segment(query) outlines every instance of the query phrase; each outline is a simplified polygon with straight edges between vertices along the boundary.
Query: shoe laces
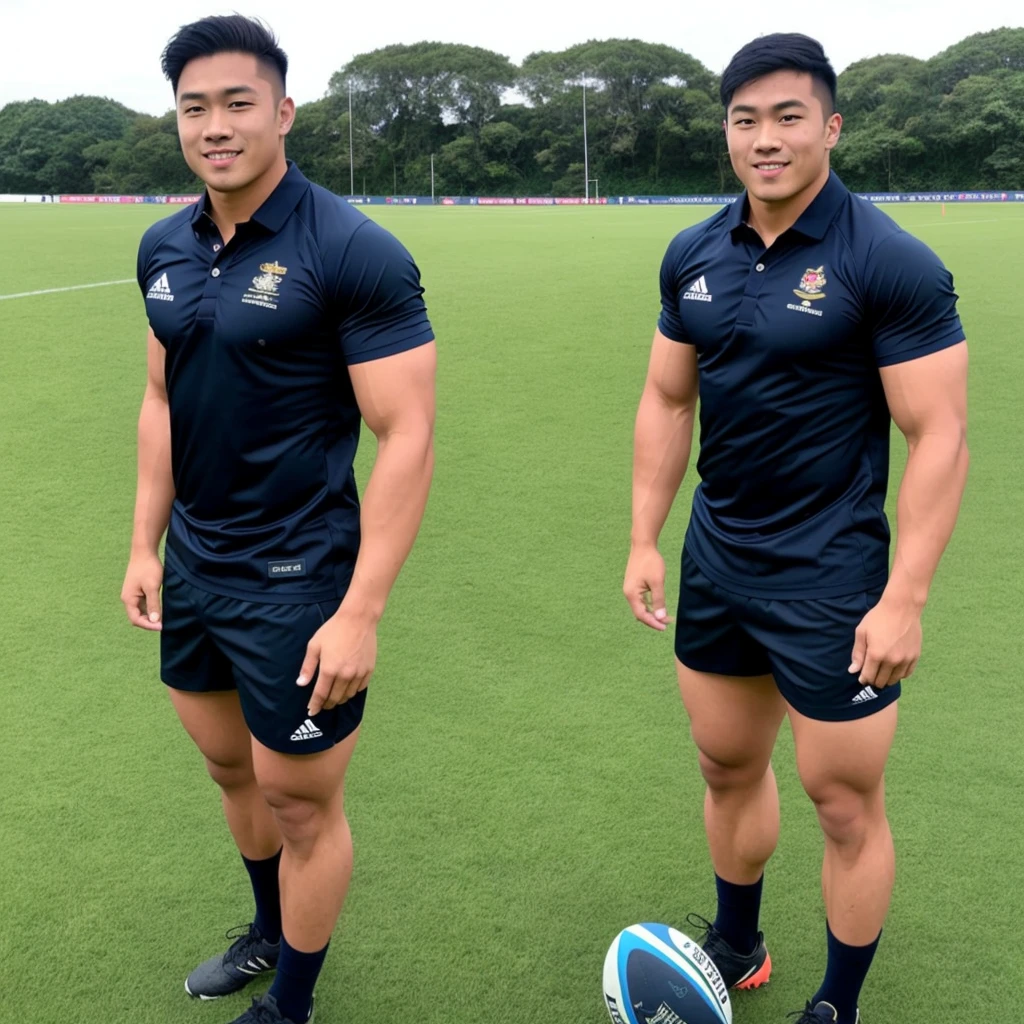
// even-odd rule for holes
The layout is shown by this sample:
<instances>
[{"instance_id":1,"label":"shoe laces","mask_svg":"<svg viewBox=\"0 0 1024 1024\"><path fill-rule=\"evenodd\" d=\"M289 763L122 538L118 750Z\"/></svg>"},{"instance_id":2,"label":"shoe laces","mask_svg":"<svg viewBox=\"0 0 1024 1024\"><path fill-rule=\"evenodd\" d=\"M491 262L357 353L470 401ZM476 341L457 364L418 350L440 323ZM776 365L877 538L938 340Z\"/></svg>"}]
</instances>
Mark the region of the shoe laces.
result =
<instances>
[{"instance_id":1,"label":"shoe laces","mask_svg":"<svg viewBox=\"0 0 1024 1024\"><path fill-rule=\"evenodd\" d=\"M248 959L253 949L263 940L261 935L256 929L254 923L243 925L231 929L225 934L226 938L234 940L224 955L224 962Z\"/></svg>"},{"instance_id":2,"label":"shoe laces","mask_svg":"<svg viewBox=\"0 0 1024 1024\"><path fill-rule=\"evenodd\" d=\"M694 913L687 914L686 922L691 928L700 930L704 933L698 941L698 945L704 946L711 939L716 938L719 934L712 923L703 917Z\"/></svg>"},{"instance_id":3,"label":"shoe laces","mask_svg":"<svg viewBox=\"0 0 1024 1024\"><path fill-rule=\"evenodd\" d=\"M259 999L254 999L252 1005L238 1021L238 1024L282 1024L283 1019L279 1012L273 1010Z\"/></svg>"}]
</instances>

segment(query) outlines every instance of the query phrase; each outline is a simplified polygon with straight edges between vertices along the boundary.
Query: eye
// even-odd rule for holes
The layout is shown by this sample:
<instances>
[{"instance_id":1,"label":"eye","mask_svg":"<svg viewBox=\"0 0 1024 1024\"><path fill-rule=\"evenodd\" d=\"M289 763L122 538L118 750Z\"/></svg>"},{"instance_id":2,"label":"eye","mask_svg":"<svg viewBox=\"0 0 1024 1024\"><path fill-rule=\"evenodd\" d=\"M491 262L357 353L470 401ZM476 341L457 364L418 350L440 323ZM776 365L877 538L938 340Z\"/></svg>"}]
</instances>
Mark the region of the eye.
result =
<instances>
[{"instance_id":1,"label":"eye","mask_svg":"<svg viewBox=\"0 0 1024 1024\"><path fill-rule=\"evenodd\" d=\"M733 123L737 126L747 126L753 124L753 120L749 118L742 118L737 120Z\"/></svg>"},{"instance_id":2,"label":"eye","mask_svg":"<svg viewBox=\"0 0 1024 1024\"><path fill-rule=\"evenodd\" d=\"M192 105L185 108L183 112L185 114L190 114L199 112L203 109L196 105Z\"/></svg>"},{"instance_id":3,"label":"eye","mask_svg":"<svg viewBox=\"0 0 1024 1024\"><path fill-rule=\"evenodd\" d=\"M231 107L243 107L252 106L252 103L247 101L233 101L228 105Z\"/></svg>"},{"instance_id":4,"label":"eye","mask_svg":"<svg viewBox=\"0 0 1024 1024\"><path fill-rule=\"evenodd\" d=\"M782 120L784 122L793 122L797 121L801 119L799 115L793 114L786 114L788 115L783 115Z\"/></svg>"}]
</instances>

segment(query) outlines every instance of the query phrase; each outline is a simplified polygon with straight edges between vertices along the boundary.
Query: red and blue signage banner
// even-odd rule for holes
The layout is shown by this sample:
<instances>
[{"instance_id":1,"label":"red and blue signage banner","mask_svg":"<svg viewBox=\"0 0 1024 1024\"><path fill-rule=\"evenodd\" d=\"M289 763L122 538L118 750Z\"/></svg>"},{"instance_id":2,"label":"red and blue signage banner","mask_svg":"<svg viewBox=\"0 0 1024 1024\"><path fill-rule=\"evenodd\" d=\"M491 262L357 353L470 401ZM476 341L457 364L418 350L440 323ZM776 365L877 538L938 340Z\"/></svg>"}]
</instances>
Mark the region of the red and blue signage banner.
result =
<instances>
[{"instance_id":1,"label":"red and blue signage banner","mask_svg":"<svg viewBox=\"0 0 1024 1024\"><path fill-rule=\"evenodd\" d=\"M202 197L198 195L82 195L59 195L57 199L60 203L77 204L167 204L178 205L195 203Z\"/></svg>"},{"instance_id":2,"label":"red and blue signage banner","mask_svg":"<svg viewBox=\"0 0 1024 1024\"><path fill-rule=\"evenodd\" d=\"M734 203L739 197L735 194L678 196L637 196L615 195L597 198L534 196L521 197L499 196L465 196L432 198L428 196L348 196L344 198L352 205L423 206L473 206L520 207L597 205L602 206L687 206L719 206ZM880 204L903 203L959 203L1024 202L1024 191L951 191L941 192L880 193L857 193L863 200ZM196 203L202 197L198 195L87 195L57 195L58 202L69 204L155 204L178 205Z\"/></svg>"}]
</instances>

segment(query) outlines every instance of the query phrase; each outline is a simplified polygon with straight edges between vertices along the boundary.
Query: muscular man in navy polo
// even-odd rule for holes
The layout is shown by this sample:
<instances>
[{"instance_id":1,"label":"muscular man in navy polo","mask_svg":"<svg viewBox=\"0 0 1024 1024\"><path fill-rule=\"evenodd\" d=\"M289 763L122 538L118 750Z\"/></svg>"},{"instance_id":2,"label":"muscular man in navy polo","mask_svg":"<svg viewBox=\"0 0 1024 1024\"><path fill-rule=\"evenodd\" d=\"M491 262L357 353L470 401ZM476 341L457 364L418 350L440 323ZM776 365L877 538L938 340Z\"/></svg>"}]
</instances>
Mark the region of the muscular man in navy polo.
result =
<instances>
[{"instance_id":1,"label":"muscular man in navy polo","mask_svg":"<svg viewBox=\"0 0 1024 1024\"><path fill-rule=\"evenodd\" d=\"M343 808L343 778L355 745L376 653L376 626L419 528L432 475L435 351L416 263L394 237L341 199L309 182L285 157L284 140L295 114L285 91L286 57L264 27L240 17L206 19L183 28L166 49L162 65L174 88L181 145L189 166L207 185L201 202L153 225L138 248L138 277L149 321L148 382L139 423L139 473L132 550L122 596L132 623L161 632L161 674L178 714L220 788L227 821L251 878L257 911L228 950L192 970L184 985L191 996L211 999L237 991L259 974L277 969L272 987L235 1024L304 1024L312 1017L313 991L352 871L352 844ZM362 420L378 438L377 456L361 504L352 468ZM166 529L165 567L157 552Z\"/></svg>"},{"instance_id":2,"label":"muscular man in navy polo","mask_svg":"<svg viewBox=\"0 0 1024 1024\"><path fill-rule=\"evenodd\" d=\"M819 44L799 34L756 39L737 54L721 80L732 166L746 189L740 200L674 238L661 269L662 309L635 428L632 545L623 587L638 620L665 630L665 568L656 543L687 466L698 399L700 408L699 480L684 544L675 641L679 682L707 786L705 824L716 877L718 912L702 941L731 986L748 989L767 982L772 966L758 924L764 867L777 843L780 809L770 759L782 720L789 716L801 780L817 811L825 842L823 877L828 951L825 979L800 1016L802 1024L856 1024L859 995L881 933L894 877L894 852L884 802L884 769L895 732L900 682L912 673L921 651L921 615L940 557L953 531L966 478L966 348L950 274L932 251L871 205L852 195L830 169L829 154L839 138L842 117L835 111L836 77ZM896 544L891 572L886 514L891 420L905 436L910 454L898 494Z\"/></svg>"}]
</instances>

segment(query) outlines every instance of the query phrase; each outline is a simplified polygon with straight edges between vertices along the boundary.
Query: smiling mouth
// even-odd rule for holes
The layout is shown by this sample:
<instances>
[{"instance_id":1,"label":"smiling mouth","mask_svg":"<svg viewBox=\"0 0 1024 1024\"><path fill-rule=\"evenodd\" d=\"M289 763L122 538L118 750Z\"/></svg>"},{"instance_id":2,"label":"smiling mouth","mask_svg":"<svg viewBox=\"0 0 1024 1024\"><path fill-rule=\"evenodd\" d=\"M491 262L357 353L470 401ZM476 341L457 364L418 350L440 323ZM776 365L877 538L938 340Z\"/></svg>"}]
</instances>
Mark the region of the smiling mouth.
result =
<instances>
[{"instance_id":1,"label":"smiling mouth","mask_svg":"<svg viewBox=\"0 0 1024 1024\"><path fill-rule=\"evenodd\" d=\"M220 162L233 159L240 155L240 151L215 151L213 152L205 153L204 157L209 160L215 162Z\"/></svg>"},{"instance_id":2,"label":"smiling mouth","mask_svg":"<svg viewBox=\"0 0 1024 1024\"><path fill-rule=\"evenodd\" d=\"M762 163L758 163L754 165L756 169L763 171L776 171L785 168L789 164L781 162L764 162Z\"/></svg>"}]
</instances>

